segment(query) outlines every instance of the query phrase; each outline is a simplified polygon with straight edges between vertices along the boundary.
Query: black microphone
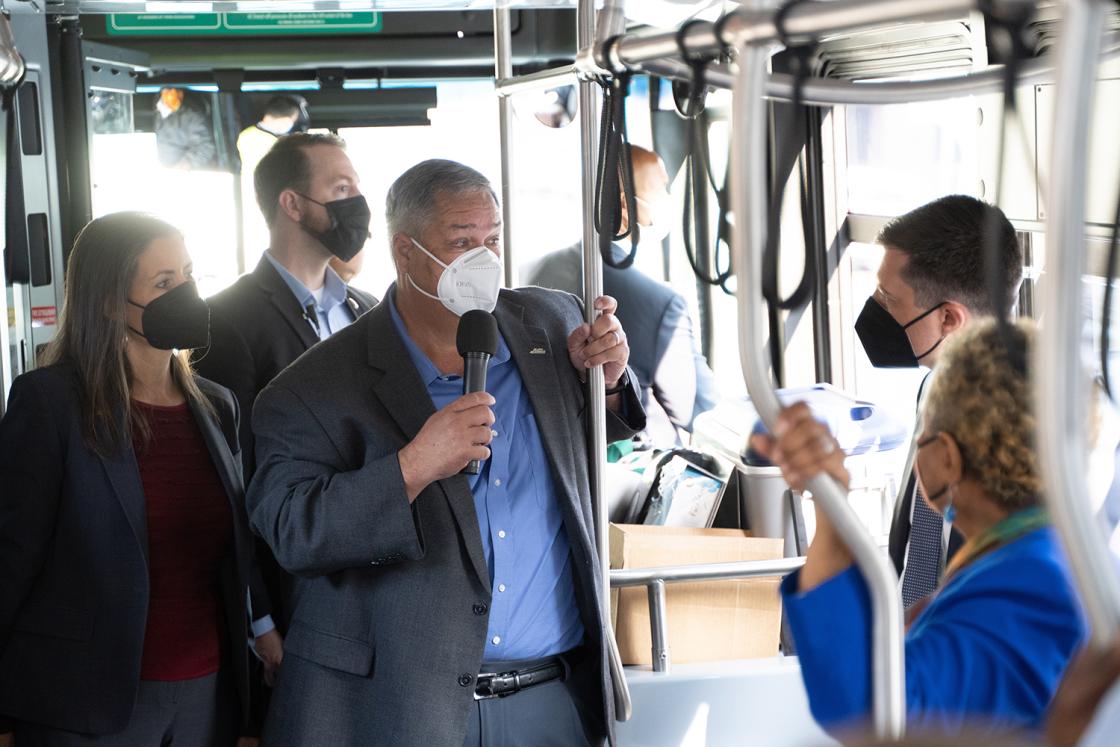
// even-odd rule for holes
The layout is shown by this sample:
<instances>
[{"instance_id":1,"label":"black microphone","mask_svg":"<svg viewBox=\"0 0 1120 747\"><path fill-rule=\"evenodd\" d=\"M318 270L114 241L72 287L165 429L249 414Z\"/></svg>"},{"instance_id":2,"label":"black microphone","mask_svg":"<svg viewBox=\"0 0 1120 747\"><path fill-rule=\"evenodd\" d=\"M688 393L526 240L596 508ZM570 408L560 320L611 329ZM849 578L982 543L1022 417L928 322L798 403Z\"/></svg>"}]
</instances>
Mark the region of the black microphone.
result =
<instances>
[{"instance_id":1,"label":"black microphone","mask_svg":"<svg viewBox=\"0 0 1120 747\"><path fill-rule=\"evenodd\" d=\"M498 331L495 317L491 313L481 310L472 310L466 312L461 316L457 332L457 350L464 359L463 393L467 394L485 390L488 364L492 356L497 353L498 341ZM479 473L481 465L479 460L471 460L461 473L475 475Z\"/></svg>"}]
</instances>

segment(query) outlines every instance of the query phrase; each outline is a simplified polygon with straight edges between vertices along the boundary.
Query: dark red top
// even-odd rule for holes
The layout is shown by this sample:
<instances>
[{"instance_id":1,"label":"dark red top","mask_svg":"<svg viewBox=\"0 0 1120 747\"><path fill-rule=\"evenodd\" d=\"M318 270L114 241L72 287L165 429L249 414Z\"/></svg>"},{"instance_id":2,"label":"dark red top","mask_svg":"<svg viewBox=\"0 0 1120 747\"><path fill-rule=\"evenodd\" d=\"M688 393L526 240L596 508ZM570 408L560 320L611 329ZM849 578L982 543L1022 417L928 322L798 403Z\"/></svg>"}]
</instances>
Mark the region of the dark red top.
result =
<instances>
[{"instance_id":1,"label":"dark red top","mask_svg":"<svg viewBox=\"0 0 1120 747\"><path fill-rule=\"evenodd\" d=\"M146 501L149 548L150 597L140 679L172 681L201 677L218 671L221 657L223 621L220 585L218 570L224 558L232 552L233 532L230 502L189 406L161 407L135 402L151 423L151 441L145 446L133 440Z\"/></svg>"}]
</instances>

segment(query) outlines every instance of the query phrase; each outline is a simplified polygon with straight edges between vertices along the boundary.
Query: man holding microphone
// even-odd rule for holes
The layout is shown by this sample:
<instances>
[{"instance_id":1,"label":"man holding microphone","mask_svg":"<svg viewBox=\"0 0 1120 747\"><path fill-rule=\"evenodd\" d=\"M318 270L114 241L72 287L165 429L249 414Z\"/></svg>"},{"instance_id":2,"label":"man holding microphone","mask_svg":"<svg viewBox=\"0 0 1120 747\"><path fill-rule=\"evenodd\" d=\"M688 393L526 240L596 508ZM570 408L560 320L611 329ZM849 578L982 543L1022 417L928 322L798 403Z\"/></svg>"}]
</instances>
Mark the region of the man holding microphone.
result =
<instances>
[{"instance_id":1,"label":"man holding microphone","mask_svg":"<svg viewBox=\"0 0 1120 747\"><path fill-rule=\"evenodd\" d=\"M259 467L248 497L252 523L297 581L285 659L264 734L268 744L409 745L601 744L608 737L613 710L589 489L583 380L589 367L604 366L608 439L629 438L646 421L627 361L629 350L610 297L596 299L597 321L587 326L575 296L541 289L501 290L500 210L486 177L456 162L432 159L411 168L395 182L387 197L387 220L397 279L383 304L299 359L260 394L253 417ZM464 362L455 342L461 314L471 310L493 311L499 331L496 350L489 362L486 391L462 395ZM460 474L472 459L480 461L478 475Z\"/></svg>"}]
</instances>

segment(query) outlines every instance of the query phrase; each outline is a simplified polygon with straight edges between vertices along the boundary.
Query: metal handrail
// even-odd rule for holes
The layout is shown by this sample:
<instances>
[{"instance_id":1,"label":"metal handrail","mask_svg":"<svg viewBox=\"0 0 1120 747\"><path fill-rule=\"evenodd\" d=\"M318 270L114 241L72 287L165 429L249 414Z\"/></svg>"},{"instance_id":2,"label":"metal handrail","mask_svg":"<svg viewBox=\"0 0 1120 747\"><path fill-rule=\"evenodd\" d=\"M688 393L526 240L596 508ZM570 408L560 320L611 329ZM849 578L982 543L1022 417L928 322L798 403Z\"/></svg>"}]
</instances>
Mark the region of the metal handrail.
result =
<instances>
[{"instance_id":1,"label":"metal handrail","mask_svg":"<svg viewBox=\"0 0 1120 747\"><path fill-rule=\"evenodd\" d=\"M506 287L516 287L516 266L514 260L515 247L512 238L513 218L511 202L512 189L511 164L513 112L511 101L505 97L499 97L497 102L499 118L501 201L503 217L502 238L504 278ZM512 48L510 11L508 5L496 4L493 13L495 52L495 79L502 79L512 76Z\"/></svg>"},{"instance_id":2,"label":"metal handrail","mask_svg":"<svg viewBox=\"0 0 1120 747\"><path fill-rule=\"evenodd\" d=\"M996 93L1001 90L1004 74L1003 66L996 66L964 75L917 81L856 82L836 79L812 78L804 82L802 96L804 103L823 106L842 105L882 105L943 100L951 98ZM1033 59L1024 62L1017 81L1022 85L1052 82L1056 69L1048 59ZM692 80L691 68L679 60L659 59L641 63L641 70L677 80ZM766 79L765 96L772 100L788 101L792 99L794 76L782 73L773 73ZM735 77L726 66L718 65L707 68L704 81L715 88L732 89ZM1104 58L1120 57L1120 35L1111 33L1105 45Z\"/></svg>"},{"instance_id":3,"label":"metal handrail","mask_svg":"<svg viewBox=\"0 0 1120 747\"><path fill-rule=\"evenodd\" d=\"M744 44L737 49L737 70L733 99L731 159L731 202L736 219L733 232L733 261L738 277L739 352L746 386L753 403L766 426L772 430L781 408L768 368L766 315L761 292L761 255L765 242L767 219L765 165L768 121L764 104L765 70L770 50L760 45ZM879 738L898 739L905 728L903 617L897 574L847 502L847 496L840 486L825 474L808 481L815 500L835 526L868 583L872 604L872 697L874 729Z\"/></svg>"},{"instance_id":4,"label":"metal handrail","mask_svg":"<svg viewBox=\"0 0 1120 747\"><path fill-rule=\"evenodd\" d=\"M0 11L0 87L10 87L22 80L25 70L25 61L16 47L10 19L6 12Z\"/></svg>"},{"instance_id":5,"label":"metal handrail","mask_svg":"<svg viewBox=\"0 0 1120 747\"><path fill-rule=\"evenodd\" d=\"M787 575L804 565L805 557L795 557L761 561L746 561L632 569L618 569L610 571L610 583L612 588L643 586L647 588L651 636L651 659L653 672L668 673L671 667L670 649L668 643L666 584L671 583L745 579Z\"/></svg>"},{"instance_id":6,"label":"metal handrail","mask_svg":"<svg viewBox=\"0 0 1120 747\"><path fill-rule=\"evenodd\" d=\"M583 226L583 292L585 320L591 324L597 317L593 301L603 293L601 258L596 250L598 243L594 222L597 126L597 85L589 80L582 80L579 86L579 119L580 123ZM610 562L609 539L609 507L605 499L606 415L604 407L588 407L589 473L591 500L595 521L595 539L600 565L601 614L605 623L611 619L609 584ZM608 660L614 692L616 720L628 721L632 714L632 701L612 625L605 624ZM579 0L577 7L577 42L580 47L590 46L595 34L594 0ZM605 402L605 381L601 365L588 370L589 402Z\"/></svg>"},{"instance_id":7,"label":"metal handrail","mask_svg":"<svg viewBox=\"0 0 1120 747\"><path fill-rule=\"evenodd\" d=\"M1065 4L1058 53L1058 76L1055 96L1046 235L1047 259L1042 292L1047 318L1040 331L1034 358L1038 450L1046 491L1046 498L1055 526L1061 536L1091 625L1093 643L1102 647L1120 633L1120 584L1105 539L1088 505L1086 426L1090 381L1082 362L1081 280L1085 262L1084 216L1089 142L1088 129L1105 4L1096 0L1071 0Z\"/></svg>"},{"instance_id":8,"label":"metal handrail","mask_svg":"<svg viewBox=\"0 0 1120 747\"><path fill-rule=\"evenodd\" d=\"M628 34L612 43L609 50L587 50L583 45L575 63L581 73L592 75L611 74L611 67L639 67L645 61L679 56L682 45L691 54L700 55L720 52L728 48L734 49L744 44L771 44L779 41L772 9L743 9L732 11L717 22L701 22L691 25L678 41L677 31ZM832 0L828 2L801 3L790 8L784 24L792 40L798 41L827 34L845 32L869 26L917 20L926 21L957 17L974 9L976 0ZM610 65L604 65L603 55L609 57Z\"/></svg>"},{"instance_id":9,"label":"metal handrail","mask_svg":"<svg viewBox=\"0 0 1120 747\"><path fill-rule=\"evenodd\" d=\"M577 72L574 63L560 67L548 69L518 76L511 76L507 73L499 76L495 83L495 89L498 95L505 97L528 91L545 90L553 87L575 83L577 79Z\"/></svg>"},{"instance_id":10,"label":"metal handrail","mask_svg":"<svg viewBox=\"0 0 1120 747\"><path fill-rule=\"evenodd\" d=\"M657 580L672 583L726 580L785 575L796 570L804 565L805 558L801 556L770 560L725 562L629 569L615 569L610 572L611 588L621 588L647 585Z\"/></svg>"}]
</instances>

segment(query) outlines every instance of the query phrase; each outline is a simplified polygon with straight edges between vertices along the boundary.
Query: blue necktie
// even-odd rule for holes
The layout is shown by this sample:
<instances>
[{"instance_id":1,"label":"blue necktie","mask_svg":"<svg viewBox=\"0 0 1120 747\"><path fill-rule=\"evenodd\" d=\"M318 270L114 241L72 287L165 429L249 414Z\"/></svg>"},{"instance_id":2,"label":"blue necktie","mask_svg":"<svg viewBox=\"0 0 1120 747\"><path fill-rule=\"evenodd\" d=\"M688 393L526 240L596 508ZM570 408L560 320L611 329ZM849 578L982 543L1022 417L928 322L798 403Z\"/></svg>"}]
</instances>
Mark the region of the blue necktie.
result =
<instances>
[{"instance_id":1,"label":"blue necktie","mask_svg":"<svg viewBox=\"0 0 1120 747\"><path fill-rule=\"evenodd\" d=\"M915 479L913 514L904 569L901 592L904 608L909 608L916 602L932 593L937 588L943 563L942 555L943 547L943 516L930 508L924 499Z\"/></svg>"}]
</instances>

